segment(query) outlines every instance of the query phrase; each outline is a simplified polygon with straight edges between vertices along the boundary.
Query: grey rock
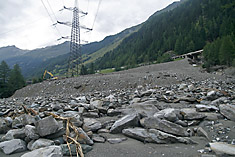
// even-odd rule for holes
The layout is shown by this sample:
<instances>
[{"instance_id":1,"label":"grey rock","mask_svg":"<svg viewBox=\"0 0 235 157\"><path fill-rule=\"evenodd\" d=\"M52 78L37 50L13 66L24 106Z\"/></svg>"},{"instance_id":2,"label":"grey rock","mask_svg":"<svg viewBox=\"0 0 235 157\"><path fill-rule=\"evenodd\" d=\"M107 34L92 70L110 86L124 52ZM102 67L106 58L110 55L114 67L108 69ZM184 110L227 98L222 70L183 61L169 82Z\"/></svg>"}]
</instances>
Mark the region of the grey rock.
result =
<instances>
[{"instance_id":1,"label":"grey rock","mask_svg":"<svg viewBox=\"0 0 235 157\"><path fill-rule=\"evenodd\" d=\"M99 100L94 100L96 101L91 101L90 104L91 105L95 107L95 108L102 107L103 103L103 101Z\"/></svg>"},{"instance_id":2,"label":"grey rock","mask_svg":"<svg viewBox=\"0 0 235 157\"><path fill-rule=\"evenodd\" d=\"M211 91L207 93L207 99L210 100L214 100L218 98L216 91Z\"/></svg>"},{"instance_id":3,"label":"grey rock","mask_svg":"<svg viewBox=\"0 0 235 157\"><path fill-rule=\"evenodd\" d=\"M222 115L219 113L209 112L210 113L205 112L207 113L204 113L206 117L204 120L215 121L220 119L224 119L223 115Z\"/></svg>"},{"instance_id":4,"label":"grey rock","mask_svg":"<svg viewBox=\"0 0 235 157\"><path fill-rule=\"evenodd\" d=\"M139 114L143 117L150 117L154 115L155 113L159 111L159 109L153 104L156 102L150 101L145 101L147 102L137 103L131 104L130 106L135 112Z\"/></svg>"},{"instance_id":5,"label":"grey rock","mask_svg":"<svg viewBox=\"0 0 235 157\"><path fill-rule=\"evenodd\" d=\"M105 143L105 140L107 140L103 137L99 135L93 135L92 140L96 143Z\"/></svg>"},{"instance_id":6,"label":"grey rock","mask_svg":"<svg viewBox=\"0 0 235 157\"><path fill-rule=\"evenodd\" d=\"M112 117L113 116L117 116L121 114L123 112L121 110L115 109L108 109L107 114L107 115Z\"/></svg>"},{"instance_id":7,"label":"grey rock","mask_svg":"<svg viewBox=\"0 0 235 157\"><path fill-rule=\"evenodd\" d=\"M215 107L217 106L207 105L196 105L195 108L196 106L196 111L201 112L215 111L219 111L219 108Z\"/></svg>"},{"instance_id":8,"label":"grey rock","mask_svg":"<svg viewBox=\"0 0 235 157\"><path fill-rule=\"evenodd\" d=\"M78 114L74 115L76 116L70 117L70 119L71 117L70 122L77 127L81 127L83 124L82 117Z\"/></svg>"},{"instance_id":9,"label":"grey rock","mask_svg":"<svg viewBox=\"0 0 235 157\"><path fill-rule=\"evenodd\" d=\"M12 129L14 130L10 130L6 133L7 134L3 136L2 139L4 141L15 139L24 139L26 137L25 132L25 130L23 129Z\"/></svg>"},{"instance_id":10,"label":"grey rock","mask_svg":"<svg viewBox=\"0 0 235 157\"><path fill-rule=\"evenodd\" d=\"M159 130L154 129L150 129L149 132L150 136L155 142L156 143L160 143L158 144L165 143L177 143L192 144L196 144L198 143L194 141L189 138L185 137L177 137L173 135L163 132Z\"/></svg>"},{"instance_id":11,"label":"grey rock","mask_svg":"<svg viewBox=\"0 0 235 157\"><path fill-rule=\"evenodd\" d=\"M77 130L79 134L78 142L84 144L93 145L94 143L90 138L84 131L82 128L77 128Z\"/></svg>"},{"instance_id":12,"label":"grey rock","mask_svg":"<svg viewBox=\"0 0 235 157\"><path fill-rule=\"evenodd\" d=\"M68 147L67 144L64 144L60 145L62 152L63 156L70 156L70 152ZM81 144L82 150L85 155L87 153L93 149L91 146L82 144ZM72 155L72 156L76 156L77 154L76 149L76 145L75 144L71 144L70 147Z\"/></svg>"},{"instance_id":13,"label":"grey rock","mask_svg":"<svg viewBox=\"0 0 235 157\"><path fill-rule=\"evenodd\" d=\"M0 121L0 134L5 134L9 129L10 131L10 127L7 125L7 121L6 120L1 118Z\"/></svg>"},{"instance_id":14,"label":"grey rock","mask_svg":"<svg viewBox=\"0 0 235 157\"><path fill-rule=\"evenodd\" d=\"M46 139L40 139L36 140L36 141L31 144L33 145L29 144L28 144L27 148L30 150L40 149L38 148L40 148L49 146L54 145L54 141Z\"/></svg>"},{"instance_id":15,"label":"grey rock","mask_svg":"<svg viewBox=\"0 0 235 157\"><path fill-rule=\"evenodd\" d=\"M168 133L175 135L182 136L186 136L190 135L186 132L186 129L181 126L174 123L170 122L166 120L162 120L157 118L151 117L149 118L144 118L140 120L141 125L145 128L148 129L155 129L163 131L167 133Z\"/></svg>"},{"instance_id":16,"label":"grey rock","mask_svg":"<svg viewBox=\"0 0 235 157\"><path fill-rule=\"evenodd\" d=\"M101 128L102 126L102 124L100 122L95 119L88 118L84 118L84 121L83 128L86 132L91 131L95 132Z\"/></svg>"},{"instance_id":17,"label":"grey rock","mask_svg":"<svg viewBox=\"0 0 235 157\"><path fill-rule=\"evenodd\" d=\"M60 146L50 146L48 147L42 148L34 150L30 152L24 154L20 157L63 157L62 150Z\"/></svg>"},{"instance_id":18,"label":"grey rock","mask_svg":"<svg viewBox=\"0 0 235 157\"><path fill-rule=\"evenodd\" d=\"M19 119L20 117L23 125L28 125L35 124L36 120L34 119L36 118L31 115L25 114L19 117Z\"/></svg>"},{"instance_id":19,"label":"grey rock","mask_svg":"<svg viewBox=\"0 0 235 157\"><path fill-rule=\"evenodd\" d=\"M25 128L25 135L30 139L34 140L39 139L39 135L36 133L36 129L35 126L30 125L26 125Z\"/></svg>"},{"instance_id":20,"label":"grey rock","mask_svg":"<svg viewBox=\"0 0 235 157\"><path fill-rule=\"evenodd\" d=\"M217 99L212 101L210 104L211 105L216 106L220 106L218 105L223 104L227 102L228 100L229 99L225 97L221 97Z\"/></svg>"},{"instance_id":21,"label":"grey rock","mask_svg":"<svg viewBox=\"0 0 235 157\"><path fill-rule=\"evenodd\" d=\"M12 124L12 128L15 129L22 128L23 127L23 123L21 118L20 117L16 117L13 121Z\"/></svg>"},{"instance_id":22,"label":"grey rock","mask_svg":"<svg viewBox=\"0 0 235 157\"><path fill-rule=\"evenodd\" d=\"M199 127L197 129L197 135L200 136L205 137L208 141L209 139L209 137L207 133L203 128Z\"/></svg>"},{"instance_id":23,"label":"grey rock","mask_svg":"<svg viewBox=\"0 0 235 157\"><path fill-rule=\"evenodd\" d=\"M17 139L13 139L13 140L2 142L0 144L0 148L4 153L8 155L11 154L21 152L26 151L27 147L26 149L26 144L23 140Z\"/></svg>"},{"instance_id":24,"label":"grey rock","mask_svg":"<svg viewBox=\"0 0 235 157\"><path fill-rule=\"evenodd\" d=\"M84 115L82 116L89 118L99 118L99 114L96 112L86 112L82 114Z\"/></svg>"},{"instance_id":25,"label":"grey rock","mask_svg":"<svg viewBox=\"0 0 235 157\"><path fill-rule=\"evenodd\" d=\"M154 142L150 136L147 130L143 128L138 128L138 127L136 128L130 128L122 130L122 133L127 136L143 142L147 142L152 143Z\"/></svg>"},{"instance_id":26,"label":"grey rock","mask_svg":"<svg viewBox=\"0 0 235 157\"><path fill-rule=\"evenodd\" d=\"M230 155L234 156L233 155L235 156L235 145L233 145L221 142L218 142L214 143L210 143L210 147L212 150L213 151L217 154L220 155Z\"/></svg>"},{"instance_id":27,"label":"grey rock","mask_svg":"<svg viewBox=\"0 0 235 157\"><path fill-rule=\"evenodd\" d=\"M37 131L41 137L43 137L57 132L59 128L59 125L57 121L51 116L44 118L36 122L35 125Z\"/></svg>"},{"instance_id":28,"label":"grey rock","mask_svg":"<svg viewBox=\"0 0 235 157\"><path fill-rule=\"evenodd\" d=\"M197 112L195 108L184 108L186 109L181 109L180 112L182 116L183 114L183 118L186 120L198 120L202 119L206 117L205 114L204 114Z\"/></svg>"},{"instance_id":29,"label":"grey rock","mask_svg":"<svg viewBox=\"0 0 235 157\"><path fill-rule=\"evenodd\" d=\"M233 105L225 104L221 104L220 106L219 104L220 113L228 119L234 121L235 121L235 106Z\"/></svg>"},{"instance_id":30,"label":"grey rock","mask_svg":"<svg viewBox=\"0 0 235 157\"><path fill-rule=\"evenodd\" d=\"M127 138L110 138L106 140L111 144L117 144L127 140Z\"/></svg>"},{"instance_id":31,"label":"grey rock","mask_svg":"<svg viewBox=\"0 0 235 157\"><path fill-rule=\"evenodd\" d=\"M153 117L158 118L164 118L169 121L174 122L178 120L179 110L178 110L171 108L166 108L168 109L164 109L156 113L155 113Z\"/></svg>"},{"instance_id":32,"label":"grey rock","mask_svg":"<svg viewBox=\"0 0 235 157\"><path fill-rule=\"evenodd\" d=\"M132 115L127 115L116 121L112 126L110 130L111 133L121 133L123 129L131 127L137 127L139 124L139 118L138 114L130 114Z\"/></svg>"}]
</instances>

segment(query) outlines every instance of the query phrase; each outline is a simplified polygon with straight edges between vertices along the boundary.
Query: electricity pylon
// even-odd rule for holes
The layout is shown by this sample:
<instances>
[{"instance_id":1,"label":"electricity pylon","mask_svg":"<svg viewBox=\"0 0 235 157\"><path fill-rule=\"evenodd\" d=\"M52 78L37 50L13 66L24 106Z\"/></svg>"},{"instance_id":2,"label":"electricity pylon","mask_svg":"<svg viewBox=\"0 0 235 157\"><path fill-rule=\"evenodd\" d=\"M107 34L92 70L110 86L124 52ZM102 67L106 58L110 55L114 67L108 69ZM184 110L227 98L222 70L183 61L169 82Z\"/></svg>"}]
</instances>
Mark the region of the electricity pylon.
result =
<instances>
[{"instance_id":1,"label":"electricity pylon","mask_svg":"<svg viewBox=\"0 0 235 157\"><path fill-rule=\"evenodd\" d=\"M82 54L81 49L81 37L80 28L79 13L78 2L79 1L75 0L75 5L73 11L73 17L71 33L70 50L70 54L68 62L68 77L71 76L73 76L72 77L76 75L78 76L79 72L79 66L81 63L81 58Z\"/></svg>"},{"instance_id":2,"label":"electricity pylon","mask_svg":"<svg viewBox=\"0 0 235 157\"><path fill-rule=\"evenodd\" d=\"M75 0L75 5L73 9L64 7L66 8L64 9L73 10L73 17L71 33L70 50L70 54L68 62L68 71L67 76L78 76L79 74L79 68L82 63L82 59L81 40L81 28L89 31L93 30L84 26L80 25L80 14L86 15L89 13L84 12L79 10L78 1L79 0ZM59 20L58 23L60 23ZM66 24L69 25L69 23Z\"/></svg>"}]
</instances>

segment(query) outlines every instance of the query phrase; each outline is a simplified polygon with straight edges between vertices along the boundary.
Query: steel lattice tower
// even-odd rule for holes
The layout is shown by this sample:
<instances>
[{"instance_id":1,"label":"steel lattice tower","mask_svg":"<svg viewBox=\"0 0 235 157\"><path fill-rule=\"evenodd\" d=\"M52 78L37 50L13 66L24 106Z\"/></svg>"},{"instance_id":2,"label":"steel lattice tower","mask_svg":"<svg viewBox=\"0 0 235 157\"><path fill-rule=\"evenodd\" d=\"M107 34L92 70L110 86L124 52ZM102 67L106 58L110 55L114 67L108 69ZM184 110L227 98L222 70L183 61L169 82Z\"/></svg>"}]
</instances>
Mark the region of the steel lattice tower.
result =
<instances>
[{"instance_id":1,"label":"steel lattice tower","mask_svg":"<svg viewBox=\"0 0 235 157\"><path fill-rule=\"evenodd\" d=\"M80 28L79 13L78 0L75 0L75 6L73 10L73 17L71 33L70 50L70 54L68 62L68 74L67 72L68 77L71 76L78 76L79 72L79 66L81 63L81 58L82 54L81 49L81 39Z\"/></svg>"}]
</instances>

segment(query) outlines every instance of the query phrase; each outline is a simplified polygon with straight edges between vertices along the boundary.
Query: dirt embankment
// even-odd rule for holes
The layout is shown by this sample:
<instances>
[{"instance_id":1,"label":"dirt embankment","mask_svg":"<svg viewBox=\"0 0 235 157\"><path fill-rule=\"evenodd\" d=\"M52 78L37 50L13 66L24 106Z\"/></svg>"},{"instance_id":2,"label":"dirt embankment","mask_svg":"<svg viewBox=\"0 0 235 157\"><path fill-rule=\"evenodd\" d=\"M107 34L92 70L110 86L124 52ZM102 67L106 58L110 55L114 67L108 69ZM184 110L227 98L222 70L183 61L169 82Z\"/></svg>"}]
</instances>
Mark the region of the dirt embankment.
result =
<instances>
[{"instance_id":1,"label":"dirt embankment","mask_svg":"<svg viewBox=\"0 0 235 157\"><path fill-rule=\"evenodd\" d=\"M53 81L45 81L38 84L30 85L16 92L13 97L33 97L37 96L70 95L78 95L82 93L85 93L97 91L103 91L116 90L131 89L135 88L139 86L146 86L153 87L157 85L163 86L175 84L183 82L190 80L198 81L205 80L209 78L214 78L217 80L225 80L226 78L225 76L217 75L206 73L201 73L199 67L194 67L188 63L187 59L184 60L166 63L150 65L136 68L119 72L112 73L103 75L99 74L90 75L73 78L64 79Z\"/></svg>"}]
</instances>

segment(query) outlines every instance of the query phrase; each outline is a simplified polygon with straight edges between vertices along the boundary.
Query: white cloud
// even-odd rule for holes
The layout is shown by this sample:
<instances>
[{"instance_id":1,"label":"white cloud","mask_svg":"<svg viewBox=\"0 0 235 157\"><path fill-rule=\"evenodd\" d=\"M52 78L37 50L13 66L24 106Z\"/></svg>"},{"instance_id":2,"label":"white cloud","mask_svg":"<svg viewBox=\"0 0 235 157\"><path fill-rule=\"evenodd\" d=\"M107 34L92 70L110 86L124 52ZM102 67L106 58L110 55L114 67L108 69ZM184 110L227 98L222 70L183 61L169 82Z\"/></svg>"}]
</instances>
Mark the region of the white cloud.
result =
<instances>
[{"instance_id":1,"label":"white cloud","mask_svg":"<svg viewBox=\"0 0 235 157\"><path fill-rule=\"evenodd\" d=\"M64 3L68 7L73 6L74 0L42 0L50 12L53 21L49 18L47 13L40 0L8 0L0 2L0 46L15 45L23 49L32 49L46 46L54 44L58 44L57 40L60 36L57 30L52 25L57 19L61 21L72 21L72 13L66 10L62 12L57 12L62 8ZM82 39L89 41L89 42L94 41L102 40L105 36L118 33L126 28L136 25L143 22L155 12L165 7L174 1L174 0L124 0L102 0L99 12L92 32L88 33L82 33ZM81 23L88 27L92 27L99 0L80 0L79 5L83 11L88 11L89 14L85 17L81 19ZM64 36L70 36L70 28L65 26L57 25L59 32ZM48 4L48 1L56 15L56 18L53 15Z\"/></svg>"}]
</instances>

